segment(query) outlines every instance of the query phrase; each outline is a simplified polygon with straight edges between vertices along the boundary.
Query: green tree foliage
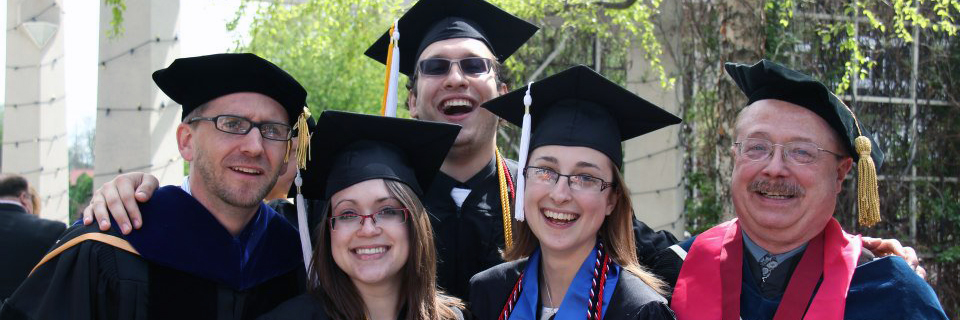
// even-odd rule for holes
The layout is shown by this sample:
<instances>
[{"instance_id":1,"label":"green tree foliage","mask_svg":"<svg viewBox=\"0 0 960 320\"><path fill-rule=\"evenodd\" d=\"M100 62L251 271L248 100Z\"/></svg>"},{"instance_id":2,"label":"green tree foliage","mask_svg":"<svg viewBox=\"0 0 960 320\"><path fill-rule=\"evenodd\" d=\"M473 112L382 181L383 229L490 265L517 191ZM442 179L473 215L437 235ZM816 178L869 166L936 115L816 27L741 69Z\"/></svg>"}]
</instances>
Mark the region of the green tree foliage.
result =
<instances>
[{"instance_id":1,"label":"green tree foliage","mask_svg":"<svg viewBox=\"0 0 960 320\"><path fill-rule=\"evenodd\" d=\"M125 30L123 26L123 15L126 10L126 0L103 0L106 6L110 7L112 15L110 23L110 29L107 30L107 34L109 38L114 39L118 38L123 35Z\"/></svg>"},{"instance_id":2,"label":"green tree foliage","mask_svg":"<svg viewBox=\"0 0 960 320\"><path fill-rule=\"evenodd\" d=\"M78 176L76 183L69 188L69 221L76 221L79 217L80 212L88 203L92 197L93 185L93 178L85 173Z\"/></svg>"},{"instance_id":3,"label":"green tree foliage","mask_svg":"<svg viewBox=\"0 0 960 320\"><path fill-rule=\"evenodd\" d=\"M276 63L297 78L309 91L308 103L313 111L332 109L373 113L379 110L383 92L385 67L363 55L364 50L388 28L394 19L399 17L406 8L401 0L313 0L294 5L278 2L263 5L256 1L246 1L237 14L237 18L226 27L233 30L242 16L252 15L251 40L245 45L238 45L235 51L253 52ZM673 83L660 66L659 58L661 51L650 17L657 13L658 0L641 1L603 2L581 0L561 1L532 1L500 0L491 2L508 11L544 28L512 58L506 61L508 83L523 83L529 81L537 67L544 66L540 78L575 64L595 65L596 48L594 44L599 36L603 65L610 66L608 76L622 83L624 78L626 49L634 39L645 49L649 63L659 72L654 76L666 84ZM544 63L553 51L559 51L557 57ZM401 90L400 101L405 101L406 92Z\"/></svg>"},{"instance_id":4,"label":"green tree foliage","mask_svg":"<svg viewBox=\"0 0 960 320\"><path fill-rule=\"evenodd\" d=\"M308 104L314 113L328 109L372 113L379 112L383 92L385 66L363 55L367 47L390 27L393 16L398 16L401 1L389 0L314 0L292 6L279 1L261 6L259 2L245 2L237 14L237 22L243 15L254 14L249 44L236 47L235 51L255 53L273 62L293 75L308 91ZM227 27L236 28L236 20Z\"/></svg>"}]
</instances>

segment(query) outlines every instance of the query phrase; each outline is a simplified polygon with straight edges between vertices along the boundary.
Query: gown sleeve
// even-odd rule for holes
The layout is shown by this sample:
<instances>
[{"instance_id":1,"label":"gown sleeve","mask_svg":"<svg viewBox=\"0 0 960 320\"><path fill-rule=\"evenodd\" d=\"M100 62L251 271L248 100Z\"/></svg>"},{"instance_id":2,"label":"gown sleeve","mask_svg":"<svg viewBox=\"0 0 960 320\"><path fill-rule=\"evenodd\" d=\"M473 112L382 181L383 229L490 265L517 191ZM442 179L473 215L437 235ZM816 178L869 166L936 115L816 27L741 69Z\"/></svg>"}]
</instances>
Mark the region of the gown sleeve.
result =
<instances>
[{"instance_id":1,"label":"gown sleeve","mask_svg":"<svg viewBox=\"0 0 960 320\"><path fill-rule=\"evenodd\" d=\"M95 241L84 241L67 249L35 270L3 305L0 311L0 319L146 319L147 275L147 265L135 255ZM62 244L68 240L88 232L97 232L94 228L79 226L69 229L57 244Z\"/></svg>"}]
</instances>

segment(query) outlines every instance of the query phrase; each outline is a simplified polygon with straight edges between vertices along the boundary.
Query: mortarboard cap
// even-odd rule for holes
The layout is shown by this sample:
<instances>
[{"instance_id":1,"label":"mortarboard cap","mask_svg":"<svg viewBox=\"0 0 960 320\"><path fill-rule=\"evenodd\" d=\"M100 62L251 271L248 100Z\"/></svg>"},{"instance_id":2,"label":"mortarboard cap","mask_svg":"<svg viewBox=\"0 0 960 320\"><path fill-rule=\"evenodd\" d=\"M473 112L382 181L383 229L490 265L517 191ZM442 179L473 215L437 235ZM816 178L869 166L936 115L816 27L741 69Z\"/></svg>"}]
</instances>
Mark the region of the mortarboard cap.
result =
<instances>
[{"instance_id":1,"label":"mortarboard cap","mask_svg":"<svg viewBox=\"0 0 960 320\"><path fill-rule=\"evenodd\" d=\"M680 123L681 119L632 93L585 66L579 65L531 84L530 93L532 100L529 111L532 119L532 133L529 150L545 145L579 146L592 148L606 154L619 168L623 164L621 142L659 129L669 125ZM486 102L483 106L507 121L520 126L524 114L523 102L525 87Z\"/></svg>"},{"instance_id":2,"label":"mortarboard cap","mask_svg":"<svg viewBox=\"0 0 960 320\"><path fill-rule=\"evenodd\" d=\"M828 124L841 138L841 143L858 163L858 195L860 211L860 225L871 226L880 220L876 176L876 168L883 164L884 155L881 149L874 147L876 143L856 117L850 108L845 104L823 84L810 76L764 59L751 66L746 64L728 63L724 66L727 72L741 90L748 98L748 105L760 100L774 99L792 103L810 110L825 120Z\"/></svg>"},{"instance_id":3,"label":"mortarboard cap","mask_svg":"<svg viewBox=\"0 0 960 320\"><path fill-rule=\"evenodd\" d=\"M460 126L443 123L333 111L323 111L317 123L317 129L313 134L312 143L313 148L309 164L302 175L303 181L302 192L305 197L328 199L335 193L357 183L372 179L390 179L404 183L421 196L435 176L460 130Z\"/></svg>"},{"instance_id":4,"label":"mortarboard cap","mask_svg":"<svg viewBox=\"0 0 960 320\"><path fill-rule=\"evenodd\" d=\"M398 28L400 33L399 44L399 72L411 77L416 68L416 63L423 50L432 43L443 40L457 38L471 38L484 42L498 60L502 63L540 29L534 25L522 20L483 0L420 0L407 11L398 21ZM387 30L364 54L386 65L391 35Z\"/></svg>"},{"instance_id":5,"label":"mortarboard cap","mask_svg":"<svg viewBox=\"0 0 960 320\"><path fill-rule=\"evenodd\" d=\"M176 59L169 67L155 71L152 76L153 80L164 93L176 102L182 105L182 119L199 106L221 96L239 92L256 92L267 96L275 100L283 106L287 113L290 125L295 123L304 110L307 92L293 77L272 63L251 53L226 53Z\"/></svg>"}]
</instances>

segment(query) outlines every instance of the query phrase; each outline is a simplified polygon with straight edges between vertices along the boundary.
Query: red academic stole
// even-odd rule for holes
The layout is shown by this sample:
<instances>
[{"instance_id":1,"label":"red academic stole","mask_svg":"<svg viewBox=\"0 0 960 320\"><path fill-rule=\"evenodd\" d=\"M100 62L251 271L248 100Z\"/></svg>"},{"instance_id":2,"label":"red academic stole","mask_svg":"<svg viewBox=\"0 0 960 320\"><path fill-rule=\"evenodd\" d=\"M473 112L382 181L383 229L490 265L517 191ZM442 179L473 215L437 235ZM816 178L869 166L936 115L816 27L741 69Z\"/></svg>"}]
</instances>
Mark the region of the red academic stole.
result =
<instances>
[{"instance_id":1,"label":"red academic stole","mask_svg":"<svg viewBox=\"0 0 960 320\"><path fill-rule=\"evenodd\" d=\"M743 238L737 218L709 229L696 238L683 264L672 296L671 307L679 319L710 319L739 320L740 298L743 270ZM775 316L773 320L816 319L843 319L845 301L860 252L862 243L859 235L853 236L846 234L835 219L831 219L823 231L809 242L800 262L791 277ZM822 274L823 281L818 291L814 293L816 285ZM807 303L812 299L808 310Z\"/></svg>"}]
</instances>

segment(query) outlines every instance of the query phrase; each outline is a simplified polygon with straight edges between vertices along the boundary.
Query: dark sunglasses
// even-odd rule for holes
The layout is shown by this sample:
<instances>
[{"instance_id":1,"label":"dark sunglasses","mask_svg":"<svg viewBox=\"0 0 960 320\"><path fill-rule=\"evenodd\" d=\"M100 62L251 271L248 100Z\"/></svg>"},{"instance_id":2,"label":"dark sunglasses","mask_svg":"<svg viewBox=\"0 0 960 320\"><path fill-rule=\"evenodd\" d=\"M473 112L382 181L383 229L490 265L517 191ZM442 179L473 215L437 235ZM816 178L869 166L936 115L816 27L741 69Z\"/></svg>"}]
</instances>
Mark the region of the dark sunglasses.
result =
<instances>
[{"instance_id":1,"label":"dark sunglasses","mask_svg":"<svg viewBox=\"0 0 960 320\"><path fill-rule=\"evenodd\" d=\"M418 64L419 72L424 75L429 76L442 76L447 74L453 64L457 64L463 74L476 76L488 73L490 71L492 63L491 59L476 57L469 57L471 58L457 59L433 58L421 60Z\"/></svg>"}]
</instances>

